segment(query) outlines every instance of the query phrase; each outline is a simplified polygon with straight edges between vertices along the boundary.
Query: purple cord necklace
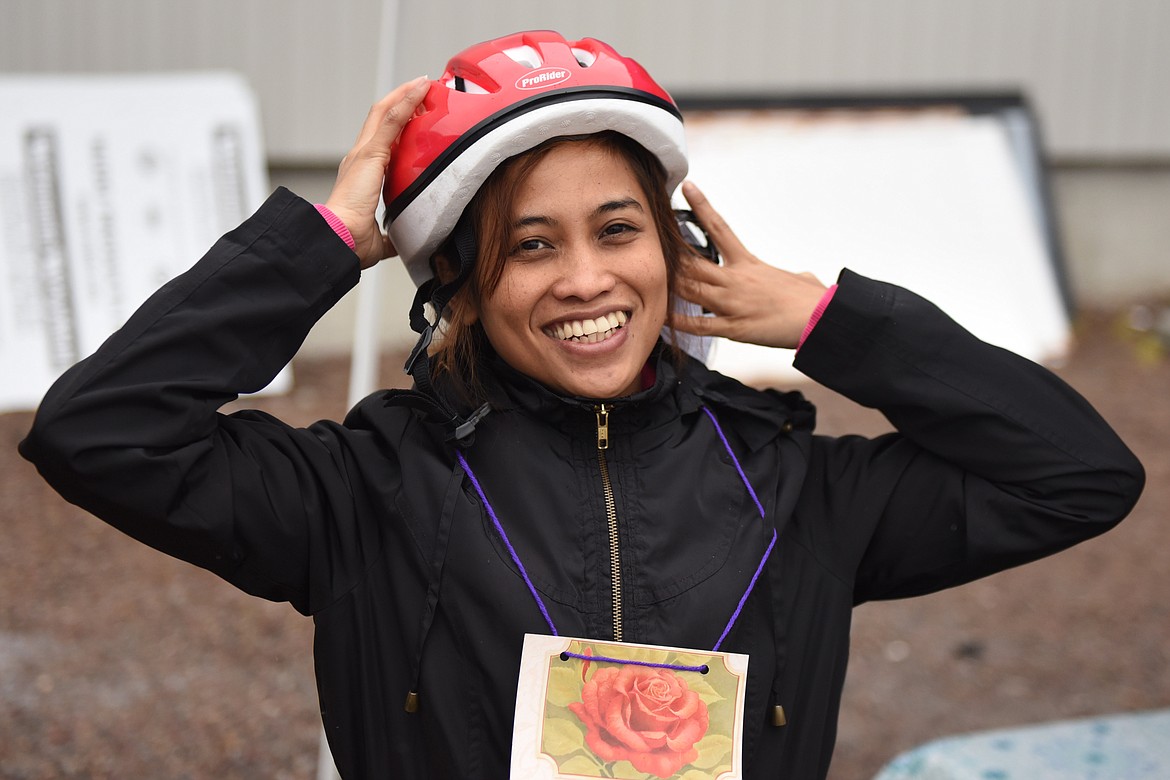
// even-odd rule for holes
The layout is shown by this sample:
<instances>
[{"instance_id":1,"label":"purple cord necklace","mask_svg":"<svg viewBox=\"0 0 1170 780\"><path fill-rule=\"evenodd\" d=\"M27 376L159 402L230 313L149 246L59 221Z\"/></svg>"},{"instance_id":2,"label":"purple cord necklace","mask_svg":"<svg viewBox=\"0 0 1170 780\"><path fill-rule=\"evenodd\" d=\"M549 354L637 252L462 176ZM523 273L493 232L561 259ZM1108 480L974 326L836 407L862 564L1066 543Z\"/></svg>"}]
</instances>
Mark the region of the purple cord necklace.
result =
<instances>
[{"instance_id":1,"label":"purple cord necklace","mask_svg":"<svg viewBox=\"0 0 1170 780\"><path fill-rule=\"evenodd\" d=\"M560 636L542 598L534 585L476 476L464 456L462 450L456 449L458 461L471 482L488 515L546 622L553 636ZM738 619L747 600L755 586L777 541L777 532L773 527L771 539L756 570L730 618L711 651L717 652ZM636 661L602 656L594 656L564 651L560 656L564 661L571 657L592 661L707 673L707 665L693 666ZM701 409L711 421L762 519L766 519L765 510L742 468L715 415L704 405Z\"/></svg>"}]
</instances>

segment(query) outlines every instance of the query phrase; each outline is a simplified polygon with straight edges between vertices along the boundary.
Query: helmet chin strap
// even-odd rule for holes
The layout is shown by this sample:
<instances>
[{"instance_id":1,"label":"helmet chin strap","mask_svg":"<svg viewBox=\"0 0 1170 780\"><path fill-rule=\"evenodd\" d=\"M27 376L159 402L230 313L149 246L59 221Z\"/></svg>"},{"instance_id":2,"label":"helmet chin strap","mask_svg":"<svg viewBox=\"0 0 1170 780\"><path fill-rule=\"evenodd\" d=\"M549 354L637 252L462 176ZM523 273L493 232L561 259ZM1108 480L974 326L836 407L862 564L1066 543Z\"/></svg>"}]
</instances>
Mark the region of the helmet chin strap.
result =
<instances>
[{"instance_id":1,"label":"helmet chin strap","mask_svg":"<svg viewBox=\"0 0 1170 780\"><path fill-rule=\"evenodd\" d=\"M464 214L453 231L451 243L457 256L458 267L457 276L443 284L434 276L418 287L409 315L411 328L420 335L404 366L404 371L414 379L416 393L390 392L388 401L405 404L426 411L429 417L445 424L449 430L448 439L465 443L474 432L475 426L491 409L486 403L467 417L461 416L446 403L434 388L431 377L429 348L443 313L452 298L470 276L476 260L477 248L475 236L469 215ZM433 323L426 318L425 305L430 302L435 319Z\"/></svg>"}]
</instances>

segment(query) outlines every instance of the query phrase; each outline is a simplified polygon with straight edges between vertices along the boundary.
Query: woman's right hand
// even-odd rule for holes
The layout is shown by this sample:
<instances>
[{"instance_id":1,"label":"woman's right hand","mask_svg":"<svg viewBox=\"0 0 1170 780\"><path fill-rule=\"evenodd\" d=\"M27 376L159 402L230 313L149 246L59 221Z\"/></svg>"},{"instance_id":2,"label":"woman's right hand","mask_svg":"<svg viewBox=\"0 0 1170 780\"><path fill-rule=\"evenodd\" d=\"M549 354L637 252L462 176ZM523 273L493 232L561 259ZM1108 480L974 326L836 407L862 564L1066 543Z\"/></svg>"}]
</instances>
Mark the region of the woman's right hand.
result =
<instances>
[{"instance_id":1,"label":"woman's right hand","mask_svg":"<svg viewBox=\"0 0 1170 780\"><path fill-rule=\"evenodd\" d=\"M427 93L431 82L425 76L397 87L372 107L353 147L341 162L333 189L325 204L346 226L353 238L362 269L368 268L385 258L397 255L396 249L377 223L375 217L390 157L391 147Z\"/></svg>"}]
</instances>

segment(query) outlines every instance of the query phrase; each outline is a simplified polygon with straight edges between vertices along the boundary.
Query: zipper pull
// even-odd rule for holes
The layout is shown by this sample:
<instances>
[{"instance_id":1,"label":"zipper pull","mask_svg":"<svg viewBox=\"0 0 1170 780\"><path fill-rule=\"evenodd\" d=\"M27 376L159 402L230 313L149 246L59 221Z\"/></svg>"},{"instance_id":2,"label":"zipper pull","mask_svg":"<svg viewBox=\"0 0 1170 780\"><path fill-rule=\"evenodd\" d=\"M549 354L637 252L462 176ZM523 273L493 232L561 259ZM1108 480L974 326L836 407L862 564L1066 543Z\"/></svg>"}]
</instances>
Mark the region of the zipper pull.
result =
<instances>
[{"instance_id":1,"label":"zipper pull","mask_svg":"<svg viewBox=\"0 0 1170 780\"><path fill-rule=\"evenodd\" d=\"M609 435L608 428L608 420L609 410L604 403L595 408L597 419L597 432L598 438L597 445L599 450L606 450L608 447L608 439Z\"/></svg>"}]
</instances>

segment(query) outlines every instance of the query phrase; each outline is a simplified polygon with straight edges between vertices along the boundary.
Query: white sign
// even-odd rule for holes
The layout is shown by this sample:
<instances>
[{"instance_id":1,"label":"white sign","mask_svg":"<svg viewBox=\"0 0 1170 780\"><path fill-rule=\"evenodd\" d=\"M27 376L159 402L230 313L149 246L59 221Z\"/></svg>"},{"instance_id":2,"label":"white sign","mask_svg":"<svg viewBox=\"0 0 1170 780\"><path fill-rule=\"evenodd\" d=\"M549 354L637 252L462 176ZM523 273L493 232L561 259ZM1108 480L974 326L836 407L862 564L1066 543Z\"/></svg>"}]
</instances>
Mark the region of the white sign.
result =
<instances>
[{"instance_id":1,"label":"white sign","mask_svg":"<svg viewBox=\"0 0 1170 780\"><path fill-rule=\"evenodd\" d=\"M34 408L57 375L98 347L157 288L192 265L224 233L236 226L257 208L269 191L255 98L240 78L225 73L117 76L25 76L0 78L0 243L0 363L5 369L0 385L0 411ZM270 389L283 390L289 382L287 371Z\"/></svg>"},{"instance_id":2,"label":"white sign","mask_svg":"<svg viewBox=\"0 0 1170 780\"><path fill-rule=\"evenodd\" d=\"M750 250L766 261L795 272L812 271L823 283L832 284L841 268L909 288L929 299L980 338L1037 361L1060 360L1068 348L1070 329L1029 170L1021 161L1011 127L995 116L972 116L957 112L804 112L723 110L687 115L692 180L701 187ZM801 377L790 365L794 353L717 340L708 364L745 381Z\"/></svg>"}]
</instances>

